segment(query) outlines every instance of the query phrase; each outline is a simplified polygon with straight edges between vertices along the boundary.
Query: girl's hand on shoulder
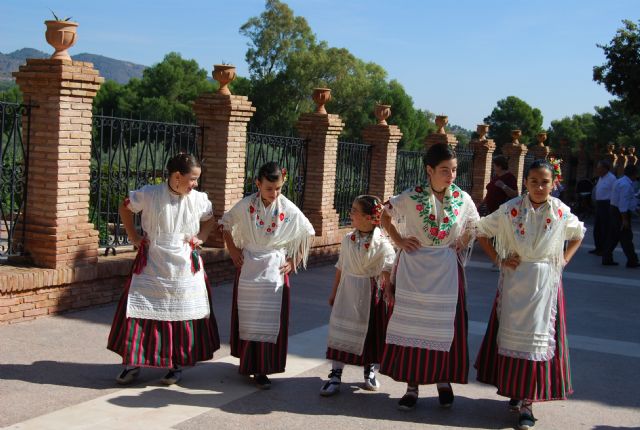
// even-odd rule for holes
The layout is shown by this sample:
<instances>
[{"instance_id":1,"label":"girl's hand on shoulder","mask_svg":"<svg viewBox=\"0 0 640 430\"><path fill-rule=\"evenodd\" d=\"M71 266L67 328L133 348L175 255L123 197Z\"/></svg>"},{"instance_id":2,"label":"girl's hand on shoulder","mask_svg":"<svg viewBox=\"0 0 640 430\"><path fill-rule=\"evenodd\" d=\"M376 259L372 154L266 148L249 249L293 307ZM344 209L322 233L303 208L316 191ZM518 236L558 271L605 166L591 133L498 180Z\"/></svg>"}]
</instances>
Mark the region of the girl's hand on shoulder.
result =
<instances>
[{"instance_id":1,"label":"girl's hand on shoulder","mask_svg":"<svg viewBox=\"0 0 640 430\"><path fill-rule=\"evenodd\" d=\"M293 260L292 258L288 258L283 266L280 267L280 273L284 275L288 274L294 270L294 265Z\"/></svg>"},{"instance_id":2,"label":"girl's hand on shoulder","mask_svg":"<svg viewBox=\"0 0 640 430\"><path fill-rule=\"evenodd\" d=\"M412 236L413 237L402 238L397 244L399 248L407 252L411 252L415 251L421 247L420 243L418 239Z\"/></svg>"},{"instance_id":3,"label":"girl's hand on shoulder","mask_svg":"<svg viewBox=\"0 0 640 430\"><path fill-rule=\"evenodd\" d=\"M515 270L520 263L520 257L517 255L511 255L502 261L502 266L505 267Z\"/></svg>"}]
</instances>

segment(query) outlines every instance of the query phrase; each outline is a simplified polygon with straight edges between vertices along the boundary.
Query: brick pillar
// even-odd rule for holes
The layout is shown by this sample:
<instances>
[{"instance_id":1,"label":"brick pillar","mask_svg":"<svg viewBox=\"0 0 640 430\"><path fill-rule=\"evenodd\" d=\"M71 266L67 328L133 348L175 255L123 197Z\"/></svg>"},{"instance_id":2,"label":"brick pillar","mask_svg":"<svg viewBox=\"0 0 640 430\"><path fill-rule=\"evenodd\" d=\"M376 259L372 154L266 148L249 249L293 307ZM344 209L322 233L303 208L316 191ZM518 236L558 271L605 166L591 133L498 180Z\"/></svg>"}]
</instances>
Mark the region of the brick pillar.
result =
<instances>
[{"instance_id":1,"label":"brick pillar","mask_svg":"<svg viewBox=\"0 0 640 430\"><path fill-rule=\"evenodd\" d=\"M31 110L28 187L25 223L26 228L25 247L36 265L48 268L70 267L97 262L98 244L98 232L89 221L90 169L92 126L92 102L104 80L91 63L56 59L28 59L26 64L13 74L26 100L38 107Z\"/></svg>"},{"instance_id":2,"label":"brick pillar","mask_svg":"<svg viewBox=\"0 0 640 430\"><path fill-rule=\"evenodd\" d=\"M200 95L193 104L198 123L204 126L204 145L202 158L203 178L200 188L207 193L214 207L214 215L217 220L244 196L245 167L246 163L246 140L247 124L255 112L255 108L246 96L217 93ZM225 247L220 235L214 232L206 243L209 247Z\"/></svg>"},{"instance_id":3,"label":"brick pillar","mask_svg":"<svg viewBox=\"0 0 640 430\"><path fill-rule=\"evenodd\" d=\"M512 142L503 146L502 149L503 154L508 158L509 169L516 178L517 182L518 190L523 191L523 179L525 166L524 165L524 158L528 151L526 145L520 143L518 139L521 137L521 130L512 130Z\"/></svg>"},{"instance_id":4,"label":"brick pillar","mask_svg":"<svg viewBox=\"0 0 640 430\"><path fill-rule=\"evenodd\" d=\"M384 201L393 196L395 184L397 149L398 144L403 134L398 127L394 125L388 125L385 120L390 114L390 106L385 109L376 109L376 115L378 118L378 124L366 126L363 132L363 142L372 145L372 151L369 184L369 194L377 196Z\"/></svg>"},{"instance_id":5,"label":"brick pillar","mask_svg":"<svg viewBox=\"0 0 640 430\"><path fill-rule=\"evenodd\" d=\"M470 145L474 153L473 164L473 186L471 192L471 196L474 202L478 205L483 200L486 194L486 185L491 181L492 162L493 154L495 150L496 146L493 140L485 138L490 126L482 124L477 126L478 137L471 140Z\"/></svg>"},{"instance_id":6,"label":"brick pillar","mask_svg":"<svg viewBox=\"0 0 640 430\"><path fill-rule=\"evenodd\" d=\"M547 138L547 133L538 133L537 138L538 144L534 145L530 150L534 153L535 159L547 159L550 152L550 148L544 144Z\"/></svg>"},{"instance_id":7,"label":"brick pillar","mask_svg":"<svg viewBox=\"0 0 640 430\"><path fill-rule=\"evenodd\" d=\"M439 129L434 133L432 133L426 137L424 143L426 152L433 144L443 143L447 144L454 148L456 147L458 142L454 134L446 133L445 127L448 122L448 117L444 115L436 116L435 122Z\"/></svg>"},{"instance_id":8,"label":"brick pillar","mask_svg":"<svg viewBox=\"0 0 640 430\"><path fill-rule=\"evenodd\" d=\"M322 113L324 103L318 102L319 98L313 96L319 106L316 112L301 114L296 126L300 137L307 140L307 168L303 206L303 211L314 227L317 236L326 236L337 230L339 226L339 219L334 204L338 141L338 137L345 125L337 114ZM328 101L329 97L325 95L324 102Z\"/></svg>"}]
</instances>

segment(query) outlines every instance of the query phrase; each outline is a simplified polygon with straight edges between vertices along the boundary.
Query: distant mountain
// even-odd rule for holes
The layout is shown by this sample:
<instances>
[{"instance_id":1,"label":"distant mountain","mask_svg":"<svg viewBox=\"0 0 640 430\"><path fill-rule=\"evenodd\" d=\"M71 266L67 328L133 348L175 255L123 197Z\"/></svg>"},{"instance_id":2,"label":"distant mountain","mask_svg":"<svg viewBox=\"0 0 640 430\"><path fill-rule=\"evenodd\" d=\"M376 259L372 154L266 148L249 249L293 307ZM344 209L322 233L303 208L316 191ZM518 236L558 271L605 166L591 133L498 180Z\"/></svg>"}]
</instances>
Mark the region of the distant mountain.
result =
<instances>
[{"instance_id":1,"label":"distant mountain","mask_svg":"<svg viewBox=\"0 0 640 430\"><path fill-rule=\"evenodd\" d=\"M71 56L75 60L93 63L95 68L99 70L101 75L107 79L115 80L120 83L126 83L132 78L140 78L146 66L141 65L125 61L118 60L99 55L86 53ZM18 70L19 66L25 63L27 58L48 58L52 55L32 48L23 48L8 54L0 53L0 80L7 80L12 79L11 73Z\"/></svg>"}]
</instances>

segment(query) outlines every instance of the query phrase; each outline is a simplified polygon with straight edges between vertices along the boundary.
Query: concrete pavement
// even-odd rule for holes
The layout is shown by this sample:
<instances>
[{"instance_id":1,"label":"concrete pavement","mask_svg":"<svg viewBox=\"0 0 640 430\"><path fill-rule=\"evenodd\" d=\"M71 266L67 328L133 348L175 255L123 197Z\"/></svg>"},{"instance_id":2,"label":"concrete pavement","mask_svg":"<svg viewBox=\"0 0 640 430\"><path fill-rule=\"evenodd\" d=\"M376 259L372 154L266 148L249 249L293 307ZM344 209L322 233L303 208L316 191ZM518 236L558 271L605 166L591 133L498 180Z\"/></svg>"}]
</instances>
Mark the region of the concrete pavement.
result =
<instances>
[{"instance_id":1,"label":"concrete pavement","mask_svg":"<svg viewBox=\"0 0 640 430\"><path fill-rule=\"evenodd\" d=\"M348 366L344 373L341 393L333 398L320 398L318 391L329 370L324 357L329 309L327 302L334 269L323 265L293 277L289 356L286 374L274 376L271 391L258 391L247 379L237 374L237 360L229 355L228 342L231 290L230 284L219 285L214 292L215 309L223 345L213 360L184 371L183 380L176 386L164 387L158 381L165 371L144 368L137 385L123 388L116 385L114 379L120 369L117 356L106 350L105 346L114 305L52 317L0 328L0 426L15 429L238 429L254 428L275 429L291 428L406 429L478 428L513 429L517 418L507 411L505 399L496 395L493 388L475 382L475 371L471 371L469 385L454 387L456 399L452 410L441 410L437 405L435 386L422 386L417 410L408 413L396 411L396 402L405 390L403 385L380 375L381 390L374 393L362 390L362 369ZM598 258L589 254L591 239L589 235L575 259L568 267L564 278L573 381L575 393L568 401L536 404L537 429L640 429L640 397L636 388L640 375L640 269L624 269L624 256L616 251L620 267L602 267ZM469 339L472 363L479 347L495 293L497 274L477 249L467 269L470 330Z\"/></svg>"}]
</instances>

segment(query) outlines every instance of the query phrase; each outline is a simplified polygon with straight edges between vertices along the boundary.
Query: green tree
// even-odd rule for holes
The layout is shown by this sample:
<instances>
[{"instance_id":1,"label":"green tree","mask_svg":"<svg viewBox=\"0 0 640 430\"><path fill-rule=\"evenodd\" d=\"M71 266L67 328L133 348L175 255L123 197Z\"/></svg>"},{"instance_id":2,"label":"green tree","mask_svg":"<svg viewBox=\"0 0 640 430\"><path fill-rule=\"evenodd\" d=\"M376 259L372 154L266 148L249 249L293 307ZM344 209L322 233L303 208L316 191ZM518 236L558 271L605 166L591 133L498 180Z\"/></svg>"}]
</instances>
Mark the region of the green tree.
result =
<instances>
[{"instance_id":1,"label":"green tree","mask_svg":"<svg viewBox=\"0 0 640 430\"><path fill-rule=\"evenodd\" d=\"M635 146L639 149L640 139L640 114L633 115L629 113L623 101L615 100L611 100L608 106L602 107L596 107L596 113L594 116L595 140L602 145L613 143L619 146Z\"/></svg>"},{"instance_id":2,"label":"green tree","mask_svg":"<svg viewBox=\"0 0 640 430\"><path fill-rule=\"evenodd\" d=\"M594 115L590 113L576 114L570 117L566 117L559 120L552 120L548 132L548 144L554 147L557 147L560 139L567 139L574 150L578 149L580 143L584 144L586 150L592 150L597 139Z\"/></svg>"},{"instance_id":3,"label":"green tree","mask_svg":"<svg viewBox=\"0 0 640 430\"><path fill-rule=\"evenodd\" d=\"M605 86L608 92L620 98L626 108L633 114L640 114L640 27L630 20L623 20L624 27L617 30L616 35L608 45L597 45L604 53L607 60L605 64L593 68L593 80Z\"/></svg>"},{"instance_id":4,"label":"green tree","mask_svg":"<svg viewBox=\"0 0 640 430\"><path fill-rule=\"evenodd\" d=\"M540 110L532 107L522 100L514 96L510 96L505 99L499 100L497 105L489 116L484 119L484 122L490 126L489 133L489 137L494 139L498 148L511 141L511 131L515 129L519 129L523 132L520 142L528 145L535 142L535 137L537 133L542 131L543 116Z\"/></svg>"},{"instance_id":5,"label":"green tree","mask_svg":"<svg viewBox=\"0 0 640 430\"><path fill-rule=\"evenodd\" d=\"M173 52L166 55L162 62L144 70L142 79L132 79L124 86L111 81L106 82L99 91L94 102L94 108L97 112L112 113L120 115L133 114L137 117L145 119L161 121L191 121L195 118L190 104L202 93L214 91L216 85L207 78L208 73L198 65L196 61L183 59L180 54Z\"/></svg>"}]
</instances>

